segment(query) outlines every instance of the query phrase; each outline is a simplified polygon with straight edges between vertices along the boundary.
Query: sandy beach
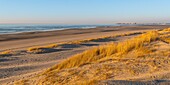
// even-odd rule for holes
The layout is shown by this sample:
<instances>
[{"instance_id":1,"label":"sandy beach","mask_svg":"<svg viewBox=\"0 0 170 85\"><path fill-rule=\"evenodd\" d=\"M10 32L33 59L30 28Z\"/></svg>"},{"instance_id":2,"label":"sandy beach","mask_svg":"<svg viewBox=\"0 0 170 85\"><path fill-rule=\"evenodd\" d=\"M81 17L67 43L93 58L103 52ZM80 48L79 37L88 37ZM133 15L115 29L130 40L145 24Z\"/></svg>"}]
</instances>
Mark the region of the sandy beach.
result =
<instances>
[{"instance_id":1,"label":"sandy beach","mask_svg":"<svg viewBox=\"0 0 170 85\"><path fill-rule=\"evenodd\" d=\"M123 33L130 32L134 32L139 31L137 32L143 31L156 29L160 29L168 27L169 26L121 26L119 27L101 27L89 29L74 29L62 30L56 31L38 32L30 32L14 34L8 34L0 35L0 47L1 47L0 51L11 49L23 49L28 47L35 46L43 45L53 43L65 42L70 41L79 40L93 38L97 38L102 36L106 36Z\"/></svg>"},{"instance_id":2,"label":"sandy beach","mask_svg":"<svg viewBox=\"0 0 170 85\"><path fill-rule=\"evenodd\" d=\"M0 35L0 51L10 50L15 51L21 52L25 50L30 47L37 46L41 46L56 43L67 42L86 39L97 38L104 36L111 36L115 35L128 33L143 32L151 30L157 30L169 27L170 26L166 26L162 25L163 26L127 26L107 27L100 27L89 29L71 29L54 31L38 32L32 32L13 34L6 34ZM47 53L35 54L26 53L22 53L17 55L5 56L0 57L0 83L3 84L10 84L19 79L26 78L30 77L51 67L56 64L71 56L82 52L95 46L97 46L111 42L117 42L139 35L137 34L138 35L133 35L121 37L118 37L113 40L107 41L106 40L95 42L88 42L78 45L65 45L57 47L55 50Z\"/></svg>"},{"instance_id":3,"label":"sandy beach","mask_svg":"<svg viewBox=\"0 0 170 85\"><path fill-rule=\"evenodd\" d=\"M170 85L170 11L166 10L170 7L170 0L139 0L141 1L133 0L0 0L0 85Z\"/></svg>"}]
</instances>

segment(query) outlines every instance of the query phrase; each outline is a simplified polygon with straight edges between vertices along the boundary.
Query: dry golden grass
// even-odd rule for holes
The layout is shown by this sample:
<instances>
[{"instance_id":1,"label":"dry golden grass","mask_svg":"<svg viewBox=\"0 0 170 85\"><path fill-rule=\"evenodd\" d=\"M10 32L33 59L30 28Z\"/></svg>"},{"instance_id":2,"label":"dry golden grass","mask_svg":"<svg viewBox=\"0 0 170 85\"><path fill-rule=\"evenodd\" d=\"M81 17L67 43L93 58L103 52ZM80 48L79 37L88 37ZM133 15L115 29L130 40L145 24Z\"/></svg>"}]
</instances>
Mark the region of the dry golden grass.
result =
<instances>
[{"instance_id":1,"label":"dry golden grass","mask_svg":"<svg viewBox=\"0 0 170 85\"><path fill-rule=\"evenodd\" d=\"M31 47L27 49L27 52L32 53L38 53L43 52L44 47Z\"/></svg>"},{"instance_id":2,"label":"dry golden grass","mask_svg":"<svg viewBox=\"0 0 170 85\"><path fill-rule=\"evenodd\" d=\"M69 44L80 44L92 41L101 40L102 39L113 38L117 37L126 36L138 34L141 34L143 32L136 32L134 33L128 33L117 35L110 36L106 36L102 37L89 39L81 40L73 41L69 42L65 42L58 44L53 44L45 46L39 46L31 47L27 49L27 52L32 53L42 53L46 51L43 49L54 48L60 45Z\"/></svg>"},{"instance_id":3,"label":"dry golden grass","mask_svg":"<svg viewBox=\"0 0 170 85\"><path fill-rule=\"evenodd\" d=\"M127 33L116 35L109 36L105 36L97 38L88 39L82 40L73 41L64 43L65 44L80 44L92 41L95 41L103 39L112 38L118 37L127 36L138 34L142 34L144 32L135 32L133 33Z\"/></svg>"},{"instance_id":4,"label":"dry golden grass","mask_svg":"<svg viewBox=\"0 0 170 85\"><path fill-rule=\"evenodd\" d=\"M88 39L82 40L73 41L69 42L65 42L58 44L53 44L42 46L35 46L31 47L26 50L28 53L42 53L47 51L44 49L48 49L58 47L59 45L70 44L80 44L92 41L101 40L102 39L113 38L117 37L126 36L138 34L144 33L142 32L136 32L134 33L128 33L117 35L109 36L105 36L97 38ZM0 55L12 55L12 52L10 50L6 50L8 51L1 52ZM13 52L15 52L14 50Z\"/></svg>"},{"instance_id":5,"label":"dry golden grass","mask_svg":"<svg viewBox=\"0 0 170 85\"><path fill-rule=\"evenodd\" d=\"M7 51L0 52L0 54L1 56L10 55L12 54L12 51L10 50L5 50Z\"/></svg>"},{"instance_id":6,"label":"dry golden grass","mask_svg":"<svg viewBox=\"0 0 170 85\"><path fill-rule=\"evenodd\" d=\"M161 40L167 43L170 43L170 38L162 37Z\"/></svg>"},{"instance_id":7,"label":"dry golden grass","mask_svg":"<svg viewBox=\"0 0 170 85\"><path fill-rule=\"evenodd\" d=\"M31 47L27 49L27 52L32 53L41 53L45 51L45 49L54 48L58 46L57 44L49 44L51 45L43 46L39 46Z\"/></svg>"},{"instance_id":8,"label":"dry golden grass","mask_svg":"<svg viewBox=\"0 0 170 85\"><path fill-rule=\"evenodd\" d=\"M165 28L167 29L163 29L162 31L170 31L170 28Z\"/></svg>"},{"instance_id":9,"label":"dry golden grass","mask_svg":"<svg viewBox=\"0 0 170 85\"><path fill-rule=\"evenodd\" d=\"M134 49L139 49L143 47L146 43L150 43L152 41L156 40L158 38L158 34L157 31L154 31L150 32L143 34L142 35L129 40L127 40L123 42L121 42L117 44L114 43L103 46L96 47L86 51L80 54L74 56L70 58L48 70L48 71L55 70L67 69L68 68L78 67L82 65L90 63L94 63L96 61L108 56L110 56L116 53L120 55L121 55L125 54Z\"/></svg>"},{"instance_id":10,"label":"dry golden grass","mask_svg":"<svg viewBox=\"0 0 170 85\"><path fill-rule=\"evenodd\" d=\"M109 79L118 80L125 80L154 79L165 78L162 76L159 77L159 72L164 72L162 71L170 70L170 60L169 56L170 54L169 50L167 46L170 46L165 43L159 40L163 37L159 37L165 34L159 34L159 32L157 31L151 31L131 39L123 41L123 42L116 43L112 43L105 45L93 48L84 52L80 54L78 54L64 61L53 67L36 77L29 79L25 82L22 81L21 83L24 84L28 83L36 85L48 85L46 84L55 85L69 85L67 84L74 85L97 85L100 81ZM165 47L166 45L167 49L161 49ZM154 77L156 73L158 77ZM156 49L153 52L152 49ZM16 84L20 84L20 82ZM159 45L156 44L161 44Z\"/></svg>"},{"instance_id":11,"label":"dry golden grass","mask_svg":"<svg viewBox=\"0 0 170 85\"><path fill-rule=\"evenodd\" d=\"M170 35L169 31L170 33L170 28L166 28L168 29L162 29L164 30L160 31L161 37L160 35L160 40L161 40L167 43L170 43Z\"/></svg>"},{"instance_id":12,"label":"dry golden grass","mask_svg":"<svg viewBox=\"0 0 170 85\"><path fill-rule=\"evenodd\" d=\"M105 45L97 47L95 47L82 53L69 58L66 60L51 68L41 74L37 77L32 78L25 81L19 82L18 81L16 85L29 83L32 84L40 85L44 84L44 85L48 84L53 85L69 85L67 84L74 85L95 85L100 81L109 79L118 80L126 80L153 79L160 78L159 76L159 72L164 72L162 71L170 70L170 59L169 57L170 53L170 49L163 49L163 51L161 46L169 48L166 46L170 46L165 43L161 42L161 41L169 39L169 35L167 33L162 31L170 31L168 30L163 30L159 31L152 31L145 33L141 35L125 41L117 43L112 43ZM69 44L80 44L84 42L90 42L88 41L98 40L96 39L89 39L85 40L72 42ZM122 36L133 35L133 33L129 34L119 35L116 35L116 37ZM105 36L107 37L97 38L100 39L114 37L112 36ZM157 74L158 77L154 77L153 73ZM158 45L156 45L160 42L164 44ZM156 51L152 51L153 48ZM163 77L161 76L161 78L165 78ZM34 81L34 83L31 82Z\"/></svg>"}]
</instances>

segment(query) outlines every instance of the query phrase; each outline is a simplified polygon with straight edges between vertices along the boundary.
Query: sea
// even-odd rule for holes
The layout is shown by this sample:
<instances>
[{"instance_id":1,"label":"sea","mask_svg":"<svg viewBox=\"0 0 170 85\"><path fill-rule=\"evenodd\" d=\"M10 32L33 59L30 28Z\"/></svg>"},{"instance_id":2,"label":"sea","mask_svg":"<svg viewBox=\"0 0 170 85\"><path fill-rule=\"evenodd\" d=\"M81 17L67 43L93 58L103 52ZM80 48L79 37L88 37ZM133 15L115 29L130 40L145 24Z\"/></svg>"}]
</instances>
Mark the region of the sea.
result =
<instances>
[{"instance_id":1,"label":"sea","mask_svg":"<svg viewBox=\"0 0 170 85\"><path fill-rule=\"evenodd\" d=\"M102 26L119 26L118 24L104 25L64 25L48 24L0 24L0 34L10 34L17 33L28 32L43 31L48 31L57 30L72 29L83 29L94 28Z\"/></svg>"}]
</instances>

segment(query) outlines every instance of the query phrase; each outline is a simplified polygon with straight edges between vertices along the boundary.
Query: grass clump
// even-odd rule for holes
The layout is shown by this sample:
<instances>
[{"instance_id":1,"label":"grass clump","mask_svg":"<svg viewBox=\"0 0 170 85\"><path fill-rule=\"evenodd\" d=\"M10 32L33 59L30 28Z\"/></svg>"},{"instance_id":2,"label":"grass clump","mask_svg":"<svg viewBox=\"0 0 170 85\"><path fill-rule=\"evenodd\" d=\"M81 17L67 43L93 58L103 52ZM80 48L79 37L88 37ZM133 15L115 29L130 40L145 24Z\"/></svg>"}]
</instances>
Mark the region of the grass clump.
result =
<instances>
[{"instance_id":1,"label":"grass clump","mask_svg":"<svg viewBox=\"0 0 170 85\"><path fill-rule=\"evenodd\" d=\"M152 32L148 32L132 39L127 40L123 42L117 43L118 44L114 43L102 46L96 47L92 49L86 51L80 54L78 54L64 61L50 69L47 71L56 70L66 69L69 68L78 67L84 64L91 63L95 63L96 61L108 56L112 56L113 54L117 54L121 55L125 54L134 49L138 49L142 48L145 44L150 43L152 41L156 41L154 40L158 39L158 32L156 31L150 31Z\"/></svg>"},{"instance_id":2,"label":"grass clump","mask_svg":"<svg viewBox=\"0 0 170 85\"><path fill-rule=\"evenodd\" d=\"M170 43L170 38L162 37L161 39L163 42Z\"/></svg>"},{"instance_id":3,"label":"grass clump","mask_svg":"<svg viewBox=\"0 0 170 85\"><path fill-rule=\"evenodd\" d=\"M0 52L0 55L3 56L12 55L12 51L10 50L5 50L7 51Z\"/></svg>"},{"instance_id":4,"label":"grass clump","mask_svg":"<svg viewBox=\"0 0 170 85\"><path fill-rule=\"evenodd\" d=\"M32 53L36 53L45 52L43 51L44 47L31 47L27 49L27 52Z\"/></svg>"},{"instance_id":5,"label":"grass clump","mask_svg":"<svg viewBox=\"0 0 170 85\"><path fill-rule=\"evenodd\" d=\"M97 38L94 38L82 40L72 41L64 44L80 44L92 41L96 41L104 39L113 38L117 37L128 36L138 34L142 34L144 32L135 32L133 33L127 33L116 35L109 36L105 36Z\"/></svg>"},{"instance_id":6,"label":"grass clump","mask_svg":"<svg viewBox=\"0 0 170 85\"><path fill-rule=\"evenodd\" d=\"M170 28L165 28L167 29L163 29L163 31L168 31L169 33L170 29Z\"/></svg>"},{"instance_id":7,"label":"grass clump","mask_svg":"<svg viewBox=\"0 0 170 85\"><path fill-rule=\"evenodd\" d=\"M166 28L168 29L162 29L164 30L160 31L161 37L160 35L160 40L167 43L170 43L170 36L169 31L170 33L170 28Z\"/></svg>"},{"instance_id":8,"label":"grass clump","mask_svg":"<svg viewBox=\"0 0 170 85\"><path fill-rule=\"evenodd\" d=\"M58 46L57 44L50 44L52 45L43 46L39 46L31 47L27 49L27 52L32 53L42 53L46 51L46 49L49 49L54 48Z\"/></svg>"}]
</instances>

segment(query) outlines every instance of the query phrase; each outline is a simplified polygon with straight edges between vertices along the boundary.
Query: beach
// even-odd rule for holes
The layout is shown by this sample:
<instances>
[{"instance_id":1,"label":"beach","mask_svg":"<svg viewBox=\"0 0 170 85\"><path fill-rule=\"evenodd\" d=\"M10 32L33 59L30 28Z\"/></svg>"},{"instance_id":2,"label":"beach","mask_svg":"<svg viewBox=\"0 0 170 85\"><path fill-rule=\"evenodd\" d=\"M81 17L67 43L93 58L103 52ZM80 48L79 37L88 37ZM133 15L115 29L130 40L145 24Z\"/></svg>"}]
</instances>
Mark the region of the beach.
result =
<instances>
[{"instance_id":1,"label":"beach","mask_svg":"<svg viewBox=\"0 0 170 85\"><path fill-rule=\"evenodd\" d=\"M70 41L86 39L91 38L95 38L103 36L107 36L115 34L130 32L141 31L156 29L160 29L168 27L169 26L120 26L116 27L104 27L106 28L101 27L89 29L73 29L59 30L55 31L37 32L28 32L12 34L1 34L0 37L0 47L1 47L0 51L11 49L22 49L33 46L49 44L53 43L57 43L61 42Z\"/></svg>"},{"instance_id":2,"label":"beach","mask_svg":"<svg viewBox=\"0 0 170 85\"><path fill-rule=\"evenodd\" d=\"M81 40L98 38L100 37L117 35L129 33L145 32L151 30L159 30L170 27L167 25L152 25L148 26L115 26L101 27L85 29L69 29L52 31L32 32L28 32L12 34L1 34L0 37L0 51L13 50L11 51L23 52L20 54L16 55L4 56L0 57L0 81L3 85L3 83L9 84L19 79L27 78L33 76L38 73L43 71L53 66L67 58L71 57L71 56L82 52L93 47L105 44L111 42L117 42L134 37L138 35L133 35L122 37L118 37L111 41L105 41L105 40L98 42L88 42L83 44L77 45L72 44L70 45L66 45L60 46L53 51L45 53L37 54L26 53L25 50L26 50L30 47L39 46L49 45L50 44L68 42Z\"/></svg>"}]
</instances>

